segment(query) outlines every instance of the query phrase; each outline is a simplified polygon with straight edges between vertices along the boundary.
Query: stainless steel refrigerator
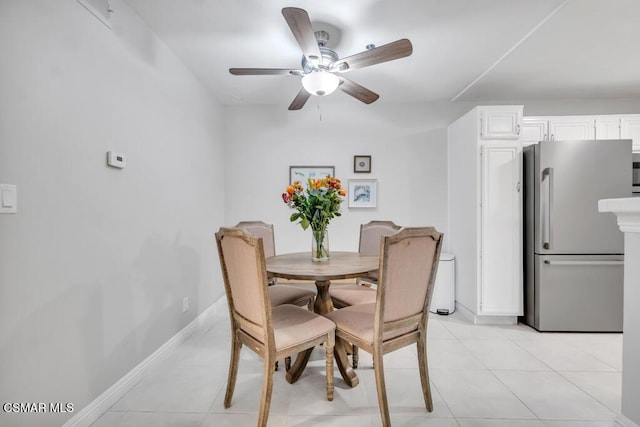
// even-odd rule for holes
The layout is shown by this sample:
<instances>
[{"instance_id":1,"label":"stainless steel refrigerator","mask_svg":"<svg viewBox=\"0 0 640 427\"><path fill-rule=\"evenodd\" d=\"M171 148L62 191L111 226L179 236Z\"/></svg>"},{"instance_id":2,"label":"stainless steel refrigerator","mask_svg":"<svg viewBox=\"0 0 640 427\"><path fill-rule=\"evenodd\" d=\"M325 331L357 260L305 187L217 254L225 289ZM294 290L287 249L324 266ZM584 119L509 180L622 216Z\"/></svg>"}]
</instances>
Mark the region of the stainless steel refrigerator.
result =
<instances>
[{"instance_id":1,"label":"stainless steel refrigerator","mask_svg":"<svg viewBox=\"0 0 640 427\"><path fill-rule=\"evenodd\" d=\"M617 226L615 216L598 213L598 199L631 197L630 184L632 180L632 140L585 140L581 141L544 141L523 149L524 207L524 267L525 305L524 322L541 331L622 332L623 290L623 235Z\"/></svg>"}]
</instances>

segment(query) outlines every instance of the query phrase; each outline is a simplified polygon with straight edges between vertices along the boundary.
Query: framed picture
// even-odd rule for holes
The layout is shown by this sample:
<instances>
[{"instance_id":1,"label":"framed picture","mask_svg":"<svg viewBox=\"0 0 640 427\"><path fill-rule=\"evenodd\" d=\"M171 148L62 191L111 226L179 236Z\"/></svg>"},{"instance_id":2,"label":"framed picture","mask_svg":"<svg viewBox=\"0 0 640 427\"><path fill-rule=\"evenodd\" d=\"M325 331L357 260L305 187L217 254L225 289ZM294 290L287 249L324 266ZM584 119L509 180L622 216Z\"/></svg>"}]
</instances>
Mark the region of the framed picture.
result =
<instances>
[{"instance_id":1,"label":"framed picture","mask_svg":"<svg viewBox=\"0 0 640 427\"><path fill-rule=\"evenodd\" d=\"M354 155L354 173L371 173L371 155Z\"/></svg>"},{"instance_id":2,"label":"framed picture","mask_svg":"<svg viewBox=\"0 0 640 427\"><path fill-rule=\"evenodd\" d=\"M290 184L297 180L301 182L303 186L306 186L307 179L310 178L316 179L319 178L323 178L327 176L335 176L335 166L289 166L290 172L289 182Z\"/></svg>"},{"instance_id":3,"label":"framed picture","mask_svg":"<svg viewBox=\"0 0 640 427\"><path fill-rule=\"evenodd\" d=\"M377 201L377 180L373 179L355 179L349 180L348 191L348 204L349 208L375 208Z\"/></svg>"}]
</instances>

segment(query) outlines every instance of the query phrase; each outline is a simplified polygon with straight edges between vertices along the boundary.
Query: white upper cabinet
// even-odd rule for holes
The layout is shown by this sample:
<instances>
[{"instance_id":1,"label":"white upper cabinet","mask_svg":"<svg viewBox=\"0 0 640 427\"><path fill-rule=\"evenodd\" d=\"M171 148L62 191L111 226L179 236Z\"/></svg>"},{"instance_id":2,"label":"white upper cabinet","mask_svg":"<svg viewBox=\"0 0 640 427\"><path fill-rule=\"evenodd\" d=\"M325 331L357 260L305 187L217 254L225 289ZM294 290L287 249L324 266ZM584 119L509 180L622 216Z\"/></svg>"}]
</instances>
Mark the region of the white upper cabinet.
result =
<instances>
[{"instance_id":1,"label":"white upper cabinet","mask_svg":"<svg viewBox=\"0 0 640 427\"><path fill-rule=\"evenodd\" d=\"M480 124L481 132L480 137L484 140L518 140L520 136L522 117L522 109L514 109L513 106L486 106L480 108Z\"/></svg>"},{"instance_id":2,"label":"white upper cabinet","mask_svg":"<svg viewBox=\"0 0 640 427\"><path fill-rule=\"evenodd\" d=\"M595 116L563 116L559 117L549 117L549 140L590 140L595 139Z\"/></svg>"},{"instance_id":3,"label":"white upper cabinet","mask_svg":"<svg viewBox=\"0 0 640 427\"><path fill-rule=\"evenodd\" d=\"M587 140L596 139L600 140L615 139L633 139L633 150L640 153L640 114L622 115L574 116L536 116L522 117L522 130L520 140L524 146L534 144L540 141L565 140Z\"/></svg>"},{"instance_id":4,"label":"white upper cabinet","mask_svg":"<svg viewBox=\"0 0 640 427\"><path fill-rule=\"evenodd\" d=\"M620 116L610 116L596 116L596 139L602 140L613 139L620 139Z\"/></svg>"},{"instance_id":5,"label":"white upper cabinet","mask_svg":"<svg viewBox=\"0 0 640 427\"><path fill-rule=\"evenodd\" d=\"M640 152L640 114L630 114L628 115L616 115L596 116L596 139L632 139L634 152Z\"/></svg>"},{"instance_id":6,"label":"white upper cabinet","mask_svg":"<svg viewBox=\"0 0 640 427\"><path fill-rule=\"evenodd\" d=\"M621 116L620 121L620 138L625 139L631 138L633 142L633 152L640 152L640 114L638 115L625 115Z\"/></svg>"},{"instance_id":7,"label":"white upper cabinet","mask_svg":"<svg viewBox=\"0 0 640 427\"><path fill-rule=\"evenodd\" d=\"M537 143L538 142L548 140L548 119L543 117L524 117L522 120L521 141L525 146Z\"/></svg>"},{"instance_id":8,"label":"white upper cabinet","mask_svg":"<svg viewBox=\"0 0 640 427\"><path fill-rule=\"evenodd\" d=\"M521 140L524 146L534 144L540 141L567 140L586 140L595 139L595 116L537 116L535 117L524 117L522 121L523 122Z\"/></svg>"}]
</instances>

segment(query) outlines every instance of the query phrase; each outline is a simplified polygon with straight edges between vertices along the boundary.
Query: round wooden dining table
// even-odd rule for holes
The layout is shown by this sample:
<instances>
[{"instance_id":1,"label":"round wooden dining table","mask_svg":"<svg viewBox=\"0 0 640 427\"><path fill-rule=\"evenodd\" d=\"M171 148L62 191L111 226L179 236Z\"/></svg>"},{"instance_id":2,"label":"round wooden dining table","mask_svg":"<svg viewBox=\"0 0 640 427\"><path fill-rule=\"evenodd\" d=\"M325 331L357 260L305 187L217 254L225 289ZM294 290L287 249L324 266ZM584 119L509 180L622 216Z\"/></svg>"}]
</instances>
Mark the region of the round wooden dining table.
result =
<instances>
[{"instance_id":1,"label":"round wooden dining table","mask_svg":"<svg viewBox=\"0 0 640 427\"><path fill-rule=\"evenodd\" d=\"M329 293L329 288L332 280L336 280L363 277L378 269L378 257L362 255L356 252L331 252L329 260L324 262L316 262L312 261L310 252L275 255L266 259L266 267L268 276L296 280L310 280L315 281L317 292L314 307L314 311L319 314L324 314L333 310L333 305ZM335 355L336 363L343 378L350 387L356 386L359 381L348 361L346 351L347 344L336 338ZM287 373L287 382L292 383L298 380L307 364L311 354L312 348L299 354L291 368Z\"/></svg>"}]
</instances>

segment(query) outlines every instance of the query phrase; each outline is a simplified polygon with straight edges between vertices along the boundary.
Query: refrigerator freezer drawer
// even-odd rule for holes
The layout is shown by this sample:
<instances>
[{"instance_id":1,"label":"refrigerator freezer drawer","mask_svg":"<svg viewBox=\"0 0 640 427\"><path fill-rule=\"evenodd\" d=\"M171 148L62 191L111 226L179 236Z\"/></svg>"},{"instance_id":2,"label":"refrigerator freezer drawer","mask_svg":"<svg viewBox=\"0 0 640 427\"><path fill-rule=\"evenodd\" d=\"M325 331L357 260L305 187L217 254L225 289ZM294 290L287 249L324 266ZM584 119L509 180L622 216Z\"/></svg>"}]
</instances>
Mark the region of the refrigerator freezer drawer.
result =
<instances>
[{"instance_id":1,"label":"refrigerator freezer drawer","mask_svg":"<svg viewBox=\"0 0 640 427\"><path fill-rule=\"evenodd\" d=\"M623 306L623 255L535 255L535 328L541 331L618 332L622 332Z\"/></svg>"}]
</instances>

